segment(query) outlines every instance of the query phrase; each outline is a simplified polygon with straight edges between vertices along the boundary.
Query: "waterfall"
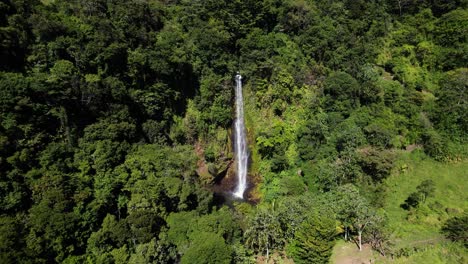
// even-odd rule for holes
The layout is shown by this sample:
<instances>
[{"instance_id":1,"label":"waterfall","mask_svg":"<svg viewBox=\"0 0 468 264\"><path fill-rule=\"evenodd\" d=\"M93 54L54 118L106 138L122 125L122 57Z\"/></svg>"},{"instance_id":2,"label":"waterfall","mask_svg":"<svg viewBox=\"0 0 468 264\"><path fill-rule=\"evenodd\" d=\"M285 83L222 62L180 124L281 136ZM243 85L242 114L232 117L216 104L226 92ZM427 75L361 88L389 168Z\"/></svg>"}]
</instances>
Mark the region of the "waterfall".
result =
<instances>
[{"instance_id":1,"label":"waterfall","mask_svg":"<svg viewBox=\"0 0 468 264\"><path fill-rule=\"evenodd\" d=\"M234 196L242 199L247 185L247 180L248 158L249 155L247 147L246 136L246 131L244 121L243 99L242 92L242 76L237 72L236 79L236 87L235 91L236 105L235 135L235 149L237 168L237 180L238 178L237 186L234 192Z\"/></svg>"}]
</instances>

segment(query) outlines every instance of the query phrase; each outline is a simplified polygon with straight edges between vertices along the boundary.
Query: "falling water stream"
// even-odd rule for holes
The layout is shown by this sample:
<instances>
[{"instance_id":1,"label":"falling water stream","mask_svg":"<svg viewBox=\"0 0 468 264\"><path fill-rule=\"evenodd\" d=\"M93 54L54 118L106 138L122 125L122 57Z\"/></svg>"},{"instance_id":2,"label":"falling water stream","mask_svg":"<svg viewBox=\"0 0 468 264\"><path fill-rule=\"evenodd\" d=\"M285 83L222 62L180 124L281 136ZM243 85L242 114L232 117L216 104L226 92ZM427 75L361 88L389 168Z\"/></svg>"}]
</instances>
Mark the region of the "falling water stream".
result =
<instances>
[{"instance_id":1,"label":"falling water stream","mask_svg":"<svg viewBox=\"0 0 468 264\"><path fill-rule=\"evenodd\" d=\"M246 131L244 121L243 97L242 92L242 76L238 73L235 78L236 82L235 96L236 100L236 109L235 132L235 149L237 168L237 178L238 180L236 188L234 192L234 196L242 199L245 191L247 187L247 181L248 159L249 154L248 152L246 138Z\"/></svg>"}]
</instances>

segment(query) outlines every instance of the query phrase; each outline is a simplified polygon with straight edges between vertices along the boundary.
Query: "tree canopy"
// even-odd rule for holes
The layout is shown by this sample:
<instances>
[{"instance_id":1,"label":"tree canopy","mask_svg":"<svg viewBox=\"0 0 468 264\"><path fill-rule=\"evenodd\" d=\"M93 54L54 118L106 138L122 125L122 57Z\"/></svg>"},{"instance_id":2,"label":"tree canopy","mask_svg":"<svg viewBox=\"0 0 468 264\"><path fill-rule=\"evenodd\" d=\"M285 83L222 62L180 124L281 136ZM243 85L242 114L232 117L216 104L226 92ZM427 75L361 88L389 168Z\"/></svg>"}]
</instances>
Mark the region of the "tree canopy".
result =
<instances>
[{"instance_id":1,"label":"tree canopy","mask_svg":"<svg viewBox=\"0 0 468 264\"><path fill-rule=\"evenodd\" d=\"M328 261L336 241L342 236L348 241L358 236L359 246L369 237L384 237L379 218L388 178L405 170L399 159L402 153L413 151L438 162L462 162L468 157L467 48L468 8L466 0L435 1L423 0L339 0L247 0L241 1L91 0L1 0L0 5L0 258L2 263L216 263L251 262L256 258L290 258L299 263L323 263ZM232 128L234 117L234 76L238 70L243 75L245 116L250 155L248 203L231 200L228 190L235 181ZM435 220L451 240L463 241L463 217L455 216L442 225L449 215L431 200L441 189L428 179L410 191L402 205L408 214L431 209L443 215Z\"/></svg>"}]
</instances>

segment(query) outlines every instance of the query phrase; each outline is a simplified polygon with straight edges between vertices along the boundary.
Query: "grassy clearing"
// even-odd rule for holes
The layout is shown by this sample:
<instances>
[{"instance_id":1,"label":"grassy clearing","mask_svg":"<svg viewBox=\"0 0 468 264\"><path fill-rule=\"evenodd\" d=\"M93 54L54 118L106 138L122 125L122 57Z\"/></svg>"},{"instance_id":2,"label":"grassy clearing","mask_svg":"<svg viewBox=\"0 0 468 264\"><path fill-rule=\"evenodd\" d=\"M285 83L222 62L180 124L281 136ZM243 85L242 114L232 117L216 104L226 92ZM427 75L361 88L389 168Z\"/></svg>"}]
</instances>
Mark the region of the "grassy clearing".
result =
<instances>
[{"instance_id":1,"label":"grassy clearing","mask_svg":"<svg viewBox=\"0 0 468 264\"><path fill-rule=\"evenodd\" d=\"M457 263L464 264L468 262L468 258L467 253L464 247L460 245L454 243L448 242L431 245L428 245L417 252L412 253L410 256L397 258L393 259L387 259L381 258L375 263L384 263L401 264L405 263L416 264L426 263L435 264L453 264Z\"/></svg>"},{"instance_id":2,"label":"grassy clearing","mask_svg":"<svg viewBox=\"0 0 468 264\"><path fill-rule=\"evenodd\" d=\"M359 251L357 247L354 243L347 243L343 240L339 240L335 246L331 258L331 263L340 264L369 263L371 259L373 261L378 257L371 249L369 245L364 245L363 250Z\"/></svg>"},{"instance_id":3,"label":"grassy clearing","mask_svg":"<svg viewBox=\"0 0 468 264\"><path fill-rule=\"evenodd\" d=\"M444 240L439 232L440 228L446 219L458 212L462 212L468 208L468 171L468 162L462 162L454 164L446 164L433 161L418 153L403 153L396 167L400 170L388 178L385 183L388 187L388 191L386 196L385 209L388 215L390 228L394 231L395 242L397 242L397 248L409 246L427 241L431 243ZM423 181L428 179L432 180L436 187L434 197L428 198L426 202L416 210L409 211L405 210L400 207L410 193L416 191L416 187Z\"/></svg>"},{"instance_id":4,"label":"grassy clearing","mask_svg":"<svg viewBox=\"0 0 468 264\"><path fill-rule=\"evenodd\" d=\"M446 240L440 232L440 228L447 219L468 209L468 161L453 164L441 163L428 158L418 151L411 153L401 153L394 173L384 183L387 187L384 210L386 211L389 221L389 227L393 232L391 238L394 244L395 253L401 249L408 250L408 255L393 259L381 257L375 252L362 254L358 252L354 244L341 241L335 246L331 261L338 264L351 263L369 263L370 257L376 263L468 263L468 254L463 246ZM416 191L416 187L423 181L428 179L432 180L436 186L434 197L428 198L426 202L416 210L407 211L400 207L409 194Z\"/></svg>"}]
</instances>

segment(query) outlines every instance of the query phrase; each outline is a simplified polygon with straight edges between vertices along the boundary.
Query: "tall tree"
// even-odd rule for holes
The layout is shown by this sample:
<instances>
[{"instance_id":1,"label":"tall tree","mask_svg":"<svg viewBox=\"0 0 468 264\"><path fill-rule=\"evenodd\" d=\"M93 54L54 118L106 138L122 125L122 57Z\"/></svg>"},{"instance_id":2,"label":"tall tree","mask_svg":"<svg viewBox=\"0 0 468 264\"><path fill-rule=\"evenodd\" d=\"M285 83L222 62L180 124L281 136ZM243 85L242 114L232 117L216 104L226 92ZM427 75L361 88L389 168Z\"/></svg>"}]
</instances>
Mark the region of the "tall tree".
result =
<instances>
[{"instance_id":1,"label":"tall tree","mask_svg":"<svg viewBox=\"0 0 468 264\"><path fill-rule=\"evenodd\" d=\"M295 233L294 239L292 243L289 247L295 262L300 263L327 263L332 253L333 246L335 245L335 237L338 233L336 220L329 214L315 211L308 215L306 219L304 220Z\"/></svg>"},{"instance_id":2,"label":"tall tree","mask_svg":"<svg viewBox=\"0 0 468 264\"><path fill-rule=\"evenodd\" d=\"M247 228L244 233L244 238L246 246L260 253L266 253L266 257L268 260L269 256L270 250L275 249L282 246L284 242L283 240L281 227L277 217L275 216L273 211L266 208L261 208L248 220Z\"/></svg>"}]
</instances>

